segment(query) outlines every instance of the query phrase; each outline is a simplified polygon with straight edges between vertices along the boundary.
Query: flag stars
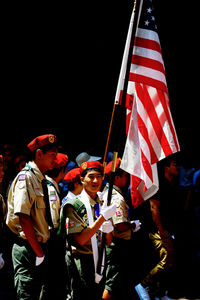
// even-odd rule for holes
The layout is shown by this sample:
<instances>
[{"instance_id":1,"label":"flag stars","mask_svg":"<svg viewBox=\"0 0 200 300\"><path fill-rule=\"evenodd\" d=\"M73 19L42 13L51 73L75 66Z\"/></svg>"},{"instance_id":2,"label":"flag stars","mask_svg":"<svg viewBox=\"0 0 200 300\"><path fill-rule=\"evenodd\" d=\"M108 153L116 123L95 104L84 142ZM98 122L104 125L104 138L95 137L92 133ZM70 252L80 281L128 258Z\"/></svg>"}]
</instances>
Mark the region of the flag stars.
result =
<instances>
[{"instance_id":1,"label":"flag stars","mask_svg":"<svg viewBox=\"0 0 200 300\"><path fill-rule=\"evenodd\" d=\"M141 28L157 31L157 27L155 21L154 9L152 5L151 0L147 0L145 1L144 2L144 6L143 6L141 15L140 24Z\"/></svg>"}]
</instances>

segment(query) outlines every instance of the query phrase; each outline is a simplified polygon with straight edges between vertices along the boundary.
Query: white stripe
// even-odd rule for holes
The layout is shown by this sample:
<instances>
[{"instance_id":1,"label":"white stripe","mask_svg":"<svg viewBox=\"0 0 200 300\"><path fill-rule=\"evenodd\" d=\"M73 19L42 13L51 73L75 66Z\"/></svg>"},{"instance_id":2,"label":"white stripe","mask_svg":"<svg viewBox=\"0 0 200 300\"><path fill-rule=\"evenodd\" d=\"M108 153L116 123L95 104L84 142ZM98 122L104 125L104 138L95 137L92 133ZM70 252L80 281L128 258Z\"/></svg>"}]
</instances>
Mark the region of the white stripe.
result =
<instances>
[{"instance_id":1,"label":"white stripe","mask_svg":"<svg viewBox=\"0 0 200 300\"><path fill-rule=\"evenodd\" d=\"M154 69L141 66L135 64L131 64L131 67L130 72L136 74L145 76L162 82L166 85L167 85L165 76L162 72L155 70Z\"/></svg>"},{"instance_id":2,"label":"white stripe","mask_svg":"<svg viewBox=\"0 0 200 300\"><path fill-rule=\"evenodd\" d=\"M157 33L154 31L148 29L144 29L138 28L137 31L136 36L142 38L152 40L156 42L160 45L160 41Z\"/></svg>"},{"instance_id":3,"label":"white stripe","mask_svg":"<svg viewBox=\"0 0 200 300\"><path fill-rule=\"evenodd\" d=\"M133 49L133 54L139 56L140 56L151 59L158 61L164 65L162 56L160 52L153 50L141 47L135 46Z\"/></svg>"},{"instance_id":4,"label":"white stripe","mask_svg":"<svg viewBox=\"0 0 200 300\"><path fill-rule=\"evenodd\" d=\"M149 139L154 150L159 161L160 156L164 156L164 153L161 147L161 145L154 130L153 126L149 117L146 113L146 110L145 110L143 105L139 98L137 96L137 103L138 113L146 126L148 133Z\"/></svg>"}]
</instances>

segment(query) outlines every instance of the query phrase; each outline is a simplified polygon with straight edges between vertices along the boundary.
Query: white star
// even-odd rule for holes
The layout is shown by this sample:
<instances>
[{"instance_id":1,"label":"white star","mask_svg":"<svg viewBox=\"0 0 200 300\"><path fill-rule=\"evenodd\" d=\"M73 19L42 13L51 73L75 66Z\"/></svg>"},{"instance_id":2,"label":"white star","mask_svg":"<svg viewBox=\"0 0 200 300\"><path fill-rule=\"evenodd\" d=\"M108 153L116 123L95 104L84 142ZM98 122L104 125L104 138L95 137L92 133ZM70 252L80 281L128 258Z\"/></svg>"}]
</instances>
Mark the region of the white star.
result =
<instances>
[{"instance_id":1,"label":"white star","mask_svg":"<svg viewBox=\"0 0 200 300\"><path fill-rule=\"evenodd\" d=\"M153 10L149 7L147 10L147 13L151 13L152 11Z\"/></svg>"},{"instance_id":2,"label":"white star","mask_svg":"<svg viewBox=\"0 0 200 300\"><path fill-rule=\"evenodd\" d=\"M145 21L145 25L148 26L149 25L149 21L147 21L149 20Z\"/></svg>"},{"instance_id":3,"label":"white star","mask_svg":"<svg viewBox=\"0 0 200 300\"><path fill-rule=\"evenodd\" d=\"M154 21L155 21L155 17L153 16L151 16L151 20Z\"/></svg>"}]
</instances>

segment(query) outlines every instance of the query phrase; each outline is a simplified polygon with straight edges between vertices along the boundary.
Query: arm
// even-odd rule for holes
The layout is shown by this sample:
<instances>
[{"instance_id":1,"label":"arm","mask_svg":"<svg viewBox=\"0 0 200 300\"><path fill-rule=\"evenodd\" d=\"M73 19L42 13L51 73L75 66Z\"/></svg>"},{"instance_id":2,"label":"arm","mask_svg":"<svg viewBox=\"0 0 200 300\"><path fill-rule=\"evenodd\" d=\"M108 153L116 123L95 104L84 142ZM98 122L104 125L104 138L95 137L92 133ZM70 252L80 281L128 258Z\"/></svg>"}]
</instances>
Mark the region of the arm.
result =
<instances>
[{"instance_id":1,"label":"arm","mask_svg":"<svg viewBox=\"0 0 200 300\"><path fill-rule=\"evenodd\" d=\"M84 229L79 233L75 233L74 236L74 240L79 244L82 246L90 239L92 238L92 237L97 231L104 222L106 220L101 214L100 217L95 221L91 227L88 227Z\"/></svg>"},{"instance_id":2,"label":"arm","mask_svg":"<svg viewBox=\"0 0 200 300\"><path fill-rule=\"evenodd\" d=\"M26 237L37 257L43 257L44 255L43 251L38 241L37 240L33 226L31 220L30 216L27 215L22 213L19 213L19 221L23 231L24 231Z\"/></svg>"}]
</instances>

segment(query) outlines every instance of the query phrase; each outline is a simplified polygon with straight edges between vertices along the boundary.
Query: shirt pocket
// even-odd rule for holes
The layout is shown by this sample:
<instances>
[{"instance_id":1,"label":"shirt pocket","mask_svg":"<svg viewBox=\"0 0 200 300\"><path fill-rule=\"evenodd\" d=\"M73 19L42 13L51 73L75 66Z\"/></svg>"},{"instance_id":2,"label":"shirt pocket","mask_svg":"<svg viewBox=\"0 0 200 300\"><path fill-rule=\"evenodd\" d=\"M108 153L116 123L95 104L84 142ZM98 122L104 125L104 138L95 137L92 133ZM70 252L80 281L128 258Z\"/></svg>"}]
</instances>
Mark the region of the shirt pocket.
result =
<instances>
[{"instance_id":1,"label":"shirt pocket","mask_svg":"<svg viewBox=\"0 0 200 300\"><path fill-rule=\"evenodd\" d=\"M36 207L39 208L46 208L46 206L44 200L44 195L42 190L37 190L35 191L36 197Z\"/></svg>"}]
</instances>

